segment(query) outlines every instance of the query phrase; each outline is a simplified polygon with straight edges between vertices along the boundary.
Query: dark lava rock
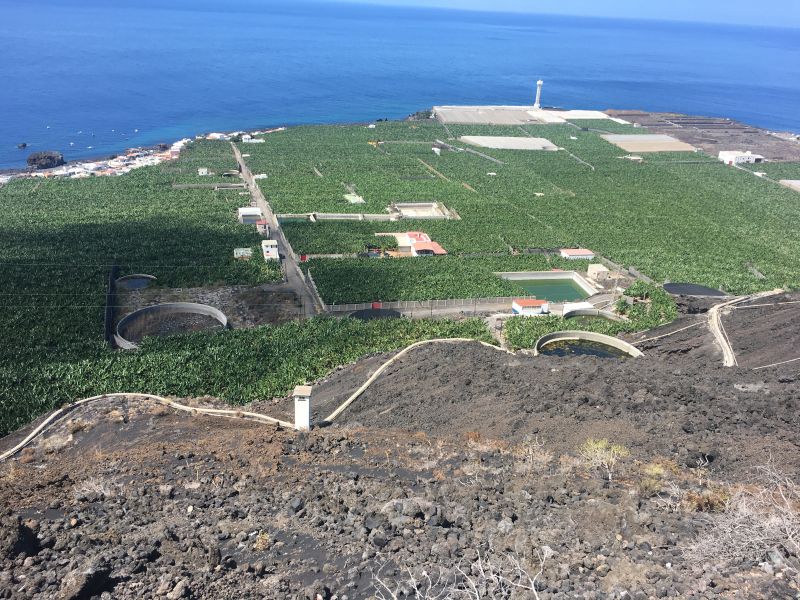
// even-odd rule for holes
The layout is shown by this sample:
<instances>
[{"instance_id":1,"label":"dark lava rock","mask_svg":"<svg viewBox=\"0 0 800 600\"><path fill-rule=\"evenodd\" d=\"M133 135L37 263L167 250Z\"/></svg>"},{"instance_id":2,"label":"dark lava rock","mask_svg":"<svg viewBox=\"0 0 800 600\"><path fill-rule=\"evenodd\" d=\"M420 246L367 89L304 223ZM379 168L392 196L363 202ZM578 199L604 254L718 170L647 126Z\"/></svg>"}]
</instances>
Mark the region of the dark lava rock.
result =
<instances>
[{"instance_id":1,"label":"dark lava rock","mask_svg":"<svg viewBox=\"0 0 800 600\"><path fill-rule=\"evenodd\" d=\"M60 592L58 596L60 600L78 600L87 599L101 594L102 592L107 591L113 587L113 582L110 577L110 569L107 565L95 564L91 564L87 566L73 571L67 574L62 583Z\"/></svg>"},{"instance_id":2,"label":"dark lava rock","mask_svg":"<svg viewBox=\"0 0 800 600\"><path fill-rule=\"evenodd\" d=\"M38 151L28 156L27 161L28 166L38 169L51 169L65 164L64 156L61 153L53 151Z\"/></svg>"}]
</instances>

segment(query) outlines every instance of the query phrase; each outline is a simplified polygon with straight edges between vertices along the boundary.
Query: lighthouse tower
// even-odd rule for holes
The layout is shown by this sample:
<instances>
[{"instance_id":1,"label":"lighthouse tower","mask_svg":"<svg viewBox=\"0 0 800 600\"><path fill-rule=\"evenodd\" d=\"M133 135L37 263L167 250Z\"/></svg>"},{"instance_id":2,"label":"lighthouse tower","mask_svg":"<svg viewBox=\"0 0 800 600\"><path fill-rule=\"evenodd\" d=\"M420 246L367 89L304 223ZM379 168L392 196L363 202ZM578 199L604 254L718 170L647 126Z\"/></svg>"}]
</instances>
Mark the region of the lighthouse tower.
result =
<instances>
[{"instance_id":1,"label":"lighthouse tower","mask_svg":"<svg viewBox=\"0 0 800 600\"><path fill-rule=\"evenodd\" d=\"M543 80L538 80L537 83L537 88L536 97L534 105L534 109L540 109L541 107L540 103L543 84Z\"/></svg>"}]
</instances>

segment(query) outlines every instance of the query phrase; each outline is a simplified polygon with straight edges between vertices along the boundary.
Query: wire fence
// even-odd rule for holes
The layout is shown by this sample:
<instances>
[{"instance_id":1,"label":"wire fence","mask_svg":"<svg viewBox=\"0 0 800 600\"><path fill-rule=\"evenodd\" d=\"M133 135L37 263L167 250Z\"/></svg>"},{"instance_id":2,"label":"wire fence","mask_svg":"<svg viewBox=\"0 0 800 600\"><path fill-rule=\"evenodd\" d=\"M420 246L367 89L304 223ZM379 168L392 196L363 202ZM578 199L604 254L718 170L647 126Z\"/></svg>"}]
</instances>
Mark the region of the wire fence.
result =
<instances>
[{"instance_id":1,"label":"wire fence","mask_svg":"<svg viewBox=\"0 0 800 600\"><path fill-rule=\"evenodd\" d=\"M361 303L324 305L326 313L341 313L380 308L405 312L422 311L431 311L449 309L470 309L474 311L488 307L504 306L510 309L513 300L519 296L511 297L494 297L438 300L416 301L402 301Z\"/></svg>"}]
</instances>

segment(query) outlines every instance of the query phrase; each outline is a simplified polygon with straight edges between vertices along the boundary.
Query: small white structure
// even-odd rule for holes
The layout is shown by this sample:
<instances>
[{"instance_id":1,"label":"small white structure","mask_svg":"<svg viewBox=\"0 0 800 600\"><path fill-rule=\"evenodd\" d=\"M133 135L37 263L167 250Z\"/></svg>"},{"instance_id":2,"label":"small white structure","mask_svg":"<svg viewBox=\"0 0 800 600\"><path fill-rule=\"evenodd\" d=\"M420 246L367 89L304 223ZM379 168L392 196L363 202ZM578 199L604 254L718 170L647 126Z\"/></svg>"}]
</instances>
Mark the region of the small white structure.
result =
<instances>
[{"instance_id":1,"label":"small white structure","mask_svg":"<svg viewBox=\"0 0 800 600\"><path fill-rule=\"evenodd\" d=\"M309 431L311 419L310 408L310 399L312 391L312 386L295 386L293 393L295 410L295 429L302 431Z\"/></svg>"},{"instance_id":2,"label":"small white structure","mask_svg":"<svg viewBox=\"0 0 800 600\"><path fill-rule=\"evenodd\" d=\"M560 249L560 257L570 260L590 260L595 258L595 254L591 250L580 248L575 249L569 248L571 249Z\"/></svg>"},{"instance_id":3,"label":"small white structure","mask_svg":"<svg viewBox=\"0 0 800 600\"><path fill-rule=\"evenodd\" d=\"M255 224L264 218L260 208L256 207L243 207L238 209L238 218L240 223L245 224Z\"/></svg>"},{"instance_id":4,"label":"small white structure","mask_svg":"<svg viewBox=\"0 0 800 600\"><path fill-rule=\"evenodd\" d=\"M357 194L353 193L344 194L344 198L351 204L364 204L365 202L364 198Z\"/></svg>"},{"instance_id":5,"label":"small white structure","mask_svg":"<svg viewBox=\"0 0 800 600\"><path fill-rule=\"evenodd\" d=\"M534 106L534 109L541 109L541 95L543 84L543 80L537 80L537 89Z\"/></svg>"},{"instance_id":6,"label":"small white structure","mask_svg":"<svg viewBox=\"0 0 800 600\"><path fill-rule=\"evenodd\" d=\"M279 255L277 241L275 240L262 240L261 246L264 259L267 262L274 260L279 260Z\"/></svg>"},{"instance_id":7,"label":"small white structure","mask_svg":"<svg viewBox=\"0 0 800 600\"><path fill-rule=\"evenodd\" d=\"M516 315L527 316L536 316L549 314L550 310L548 301L528 298L519 298L512 301L512 313Z\"/></svg>"},{"instance_id":8,"label":"small white structure","mask_svg":"<svg viewBox=\"0 0 800 600\"><path fill-rule=\"evenodd\" d=\"M433 153L437 156L441 156L441 149L437 147L433 147L432 149Z\"/></svg>"},{"instance_id":9,"label":"small white structure","mask_svg":"<svg viewBox=\"0 0 800 600\"><path fill-rule=\"evenodd\" d=\"M755 164L764 162L764 157L758 154L754 154L750 151L720 151L718 157L720 161L727 165L750 164Z\"/></svg>"},{"instance_id":10,"label":"small white structure","mask_svg":"<svg viewBox=\"0 0 800 600\"><path fill-rule=\"evenodd\" d=\"M370 129L376 129L376 124L369 124L368 127Z\"/></svg>"},{"instance_id":11,"label":"small white structure","mask_svg":"<svg viewBox=\"0 0 800 600\"><path fill-rule=\"evenodd\" d=\"M251 248L234 248L234 258L238 260L250 260L252 256L253 252Z\"/></svg>"},{"instance_id":12,"label":"small white structure","mask_svg":"<svg viewBox=\"0 0 800 600\"><path fill-rule=\"evenodd\" d=\"M262 138L256 138L244 139L244 137L242 141L243 143L252 144L258 144L265 143L265 140Z\"/></svg>"},{"instance_id":13,"label":"small white structure","mask_svg":"<svg viewBox=\"0 0 800 600\"><path fill-rule=\"evenodd\" d=\"M589 264L587 271L587 276L592 279L596 281L603 281L608 279L610 272L608 268L604 265L600 264Z\"/></svg>"},{"instance_id":14,"label":"small white structure","mask_svg":"<svg viewBox=\"0 0 800 600\"><path fill-rule=\"evenodd\" d=\"M207 176L209 175L209 171L208 168L202 167L200 168L198 168L198 176Z\"/></svg>"}]
</instances>

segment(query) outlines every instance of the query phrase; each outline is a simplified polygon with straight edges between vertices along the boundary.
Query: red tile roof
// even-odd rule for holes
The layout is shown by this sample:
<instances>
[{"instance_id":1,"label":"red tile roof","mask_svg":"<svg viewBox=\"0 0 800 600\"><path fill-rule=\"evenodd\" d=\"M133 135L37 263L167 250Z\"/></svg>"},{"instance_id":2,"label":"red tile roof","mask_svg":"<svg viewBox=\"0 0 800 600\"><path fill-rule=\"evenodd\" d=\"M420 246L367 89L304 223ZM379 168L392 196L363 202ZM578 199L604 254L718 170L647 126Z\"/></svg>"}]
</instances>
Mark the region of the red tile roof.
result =
<instances>
[{"instance_id":1,"label":"red tile roof","mask_svg":"<svg viewBox=\"0 0 800 600\"><path fill-rule=\"evenodd\" d=\"M521 307L540 307L549 303L545 300L533 299L524 298L522 299L515 299L513 302L517 304Z\"/></svg>"},{"instance_id":2,"label":"red tile roof","mask_svg":"<svg viewBox=\"0 0 800 600\"><path fill-rule=\"evenodd\" d=\"M412 245L417 252L426 250L431 251L436 255L446 255L447 253L441 245L436 242L419 242Z\"/></svg>"}]
</instances>

